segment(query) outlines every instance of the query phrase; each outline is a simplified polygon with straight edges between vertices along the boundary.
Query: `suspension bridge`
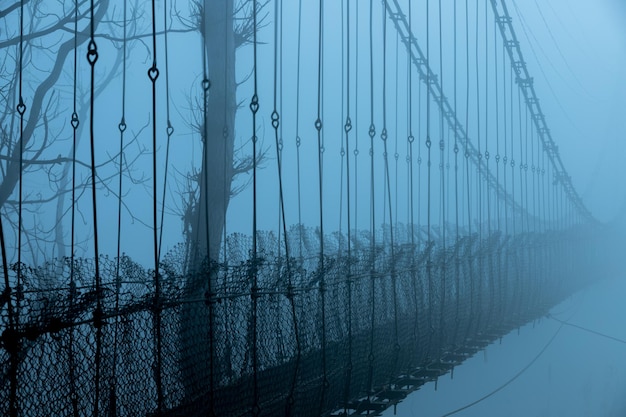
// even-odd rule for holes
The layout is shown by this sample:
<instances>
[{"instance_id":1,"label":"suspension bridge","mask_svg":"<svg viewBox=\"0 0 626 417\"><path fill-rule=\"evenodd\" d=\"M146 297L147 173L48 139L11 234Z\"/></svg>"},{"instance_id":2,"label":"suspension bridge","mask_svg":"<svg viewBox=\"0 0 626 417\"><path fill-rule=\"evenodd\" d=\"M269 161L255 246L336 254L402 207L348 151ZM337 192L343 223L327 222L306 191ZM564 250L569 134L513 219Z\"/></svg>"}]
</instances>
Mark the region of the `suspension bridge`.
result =
<instances>
[{"instance_id":1,"label":"suspension bridge","mask_svg":"<svg viewBox=\"0 0 626 417\"><path fill-rule=\"evenodd\" d=\"M510 331L548 313L550 308L595 279L597 269L613 262L610 233L589 212L569 174L541 103L508 0L483 0L459 2L423 1L199 2L191 21L165 0L147 6L145 32L137 30L136 4L125 1L117 9L106 0L76 1L65 6L55 45L62 60L43 80L30 66L38 40L55 32L35 23L37 5L22 0L0 12L1 18L11 20L14 66L3 122L1 227L4 289L0 303L0 414L10 416L286 416L375 415L446 373ZM48 140L51 96L43 86L56 83L64 72L70 88L56 112L71 139L58 143L59 158L42 171L37 167ZM29 206L43 175L60 190L53 201L61 208L48 237L32 215L46 217ZM173 108L197 122L191 167L184 168L170 139L175 137ZM194 111L177 101L171 85L185 78L185 66L171 57L180 49L198 62ZM134 92L131 44L139 40L148 52L141 71L143 89ZM176 44L176 20L200 31L197 49ZM134 181L131 144L146 137L137 157L150 160L143 181ZM130 212L146 231L137 243L123 224ZM150 113L149 123L132 128L137 106ZM144 186L150 202L133 207L135 187ZM173 238L167 218L176 217L183 235ZM173 199L181 203L177 216L166 216ZM134 259L132 246L141 246L148 258ZM119 105L106 105L99 94L112 94ZM119 122L102 122L99 113L115 114ZM105 61L105 53L121 56L115 67ZM119 150L110 147L111 137L119 137ZM172 183L186 189L173 197Z\"/></svg>"}]
</instances>

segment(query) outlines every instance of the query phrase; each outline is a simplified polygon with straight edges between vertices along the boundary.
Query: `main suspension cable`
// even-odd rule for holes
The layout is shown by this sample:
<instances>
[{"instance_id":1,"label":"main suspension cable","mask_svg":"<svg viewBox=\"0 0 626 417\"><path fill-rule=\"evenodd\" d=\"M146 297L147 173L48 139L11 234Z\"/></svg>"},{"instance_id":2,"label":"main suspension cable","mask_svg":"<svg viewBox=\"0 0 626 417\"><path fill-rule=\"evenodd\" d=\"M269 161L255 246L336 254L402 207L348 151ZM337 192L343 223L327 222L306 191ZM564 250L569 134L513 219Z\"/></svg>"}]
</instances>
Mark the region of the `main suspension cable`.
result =
<instances>
[{"instance_id":1,"label":"main suspension cable","mask_svg":"<svg viewBox=\"0 0 626 417\"><path fill-rule=\"evenodd\" d=\"M524 373L538 360L554 341L561 330L563 326L562 323L553 335L533 359L523 368L512 377L504 383L489 393L478 399L464 406L444 414L440 417L447 417L458 413L472 407L477 404L489 398L508 386L517 379Z\"/></svg>"}]
</instances>

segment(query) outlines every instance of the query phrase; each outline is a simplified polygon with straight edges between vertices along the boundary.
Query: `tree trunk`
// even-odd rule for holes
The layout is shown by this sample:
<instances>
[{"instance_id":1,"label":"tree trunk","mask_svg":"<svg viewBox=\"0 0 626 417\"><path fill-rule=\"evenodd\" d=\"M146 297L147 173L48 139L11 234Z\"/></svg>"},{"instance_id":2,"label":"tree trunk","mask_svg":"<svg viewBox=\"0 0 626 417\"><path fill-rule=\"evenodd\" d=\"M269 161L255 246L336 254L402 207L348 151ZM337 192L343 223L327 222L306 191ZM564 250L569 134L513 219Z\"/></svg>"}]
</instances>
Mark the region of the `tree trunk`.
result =
<instances>
[{"instance_id":1,"label":"tree trunk","mask_svg":"<svg viewBox=\"0 0 626 417\"><path fill-rule=\"evenodd\" d=\"M225 214L230 198L231 185L233 174L233 132L236 107L235 64L235 47L233 27L233 0L224 1L208 2L204 20L204 31L210 84L206 114L204 119L206 136L203 149L203 164L199 180L200 186L199 201L195 211L196 218L192 224L191 243L196 246L191 265L207 258L217 261L225 219Z\"/></svg>"},{"instance_id":2,"label":"tree trunk","mask_svg":"<svg viewBox=\"0 0 626 417\"><path fill-rule=\"evenodd\" d=\"M203 161L199 179L200 188L199 199L192 211L191 229L188 235L187 273L186 292L189 299L202 300L215 291L216 273L209 267L218 261L227 208L230 200L233 168L234 127L236 107L235 62L235 43L233 25L233 0L207 1L203 22L210 84L203 132L204 137ZM220 369L230 366L218 349L218 335L222 340L224 335L219 335L213 320L214 315L208 303L194 302L183 307L180 332L181 368L187 399L192 400L208 394L212 384L217 382L212 377Z\"/></svg>"}]
</instances>

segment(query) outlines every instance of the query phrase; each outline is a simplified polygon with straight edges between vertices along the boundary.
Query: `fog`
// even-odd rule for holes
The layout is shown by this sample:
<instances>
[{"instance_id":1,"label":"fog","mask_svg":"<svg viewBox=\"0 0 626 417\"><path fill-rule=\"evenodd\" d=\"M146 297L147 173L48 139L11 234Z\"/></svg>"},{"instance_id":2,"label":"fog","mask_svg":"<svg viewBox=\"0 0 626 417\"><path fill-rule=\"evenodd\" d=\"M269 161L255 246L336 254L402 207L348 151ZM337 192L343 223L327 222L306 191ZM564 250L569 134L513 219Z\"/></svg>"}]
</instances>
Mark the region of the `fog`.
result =
<instances>
[{"instance_id":1,"label":"fog","mask_svg":"<svg viewBox=\"0 0 626 417\"><path fill-rule=\"evenodd\" d=\"M383 415L414 416L441 416L445 415L474 416L484 415L529 416L624 416L626 405L622 395L626 385L624 374L624 346L623 313L620 302L626 292L622 277L607 280L585 291L575 295L552 310L551 315L524 326L504 337L454 370L453 377L446 375L438 380L436 390L433 382L411 395L394 410L389 408ZM552 317L583 327L587 330L561 324ZM590 333L589 328L598 333Z\"/></svg>"},{"instance_id":2,"label":"fog","mask_svg":"<svg viewBox=\"0 0 626 417\"><path fill-rule=\"evenodd\" d=\"M625 123L621 115L626 86L621 73L624 61L623 4L607 0L588 5L581 2L512 2L509 10L548 125L575 188L594 217L604 223L622 217L624 204L623 167L624 142L620 140ZM373 91L370 86L369 4L351 5L349 113L353 124L348 153L351 157L353 228L369 228L369 124L374 124L375 217L388 223L386 208L382 130L387 129L393 222L409 223L408 177L407 54L391 21L387 23L385 122L383 121L382 10L379 3L373 7ZM317 188L317 80L318 40L317 4L303 2L300 20L297 1L282 4L276 90L282 148L286 223L315 227L319 222L319 193L301 191ZM200 168L202 144L197 126L201 118L202 44L200 34L184 25L192 25L190 4L168 4L168 72L163 68L157 83L157 189L163 189L167 148L167 94L172 132L169 149L167 191L165 195L164 249L184 241L182 221L186 176ZM431 68L442 81L443 90L463 126L468 115L467 135L476 147L476 138L486 134L494 171L496 136L503 147L503 110L496 108L495 85L485 85L485 79L498 81L501 93L511 74L496 74L495 41L500 62L505 55L489 8L468 2L470 94L466 112L465 5L458 4L456 70L453 49L453 3L442 4L442 45L439 41L438 3L430 4L428 25ZM129 27L140 39L127 42L125 155L134 183L128 177L123 184L123 209L124 251L138 259L149 259L151 247L140 243L151 239L151 84L146 72L152 61L148 5L127 11L142 16ZM344 131L346 117L348 55L340 2L325 3L320 100L323 149L323 209L328 230L346 229ZM454 194L453 136L445 125L447 139L443 156L439 150L441 116L435 102L426 98L424 84L412 68L412 91L414 150L414 222L426 225L426 108L430 100L432 147L431 225L453 220L453 204L465 205L466 190L460 186L458 198ZM257 61L259 107L257 127L260 148L265 151L258 174L258 230L279 230L276 149L271 121L274 99L274 8L270 3L262 10ZM102 163L118 154L122 98L122 62L113 63L121 48L122 29L119 23L102 26L95 84L108 82L95 99L96 162ZM236 50L237 99L240 106L236 116L235 141L236 157L250 157L251 147L252 46L248 43ZM51 135L57 138L45 151L51 155L66 155L70 149L72 129L62 109L72 108L72 55L67 58L51 104L57 116L47 121ZM234 189L241 190L230 202L226 225L227 232L252 233L252 201L251 172L235 177ZM25 102L32 95L53 62L45 50L67 37L56 32L38 39L41 45L27 55L23 71ZM77 230L78 254L91 252L92 225L89 193L79 193L76 205L81 218ZM117 213L114 161L100 168L98 174L109 181L98 193L102 213ZM52 202L48 174L31 167L26 192ZM24 216L25 229L37 228L50 234L56 222L51 210L41 203L33 216ZM412 3L414 33L425 52L426 33L425 3ZM77 85L80 100L89 98L89 65L79 51ZM102 225L102 251L110 253L117 243L116 229ZM16 39L18 23L5 17L4 39ZM82 161L89 160L89 141L80 137L76 156ZM5 118L15 132L17 120L10 110L14 96L7 96ZM439 164L446 165L443 187L448 205L441 209ZM46 249L23 249L40 261L54 255ZM115 20L122 19L122 7L111 7L106 13ZM160 67L164 59L164 36L157 36ZM87 182L89 169L79 165L77 175ZM66 209L61 223L66 237L70 221ZM458 163L461 183L465 163L461 149ZM5 66L8 73L17 69L13 58ZM156 21L158 31L163 29L162 9ZM476 113L476 91L480 91L478 106L489 106ZM485 15L489 53L485 55ZM54 13L37 21L42 27ZM461 209L461 223L471 223ZM298 185L297 151L301 153ZM42 5L51 13L58 5ZM88 112L80 127L87 129Z\"/></svg>"},{"instance_id":3,"label":"fog","mask_svg":"<svg viewBox=\"0 0 626 417\"><path fill-rule=\"evenodd\" d=\"M506 2L518 43L510 49L502 37L512 35L503 20L496 20L490 0L307 1L234 1L234 36L216 41L214 21L202 14L207 2L169 1L28 1L0 0L0 205L5 294L22 286L18 263L34 268L63 259L114 259L121 253L149 272L168 254L183 255L180 264L189 267L192 246L222 266L257 257L257 233L265 239L259 246L260 257L281 259L283 247L301 258L318 250L303 251L302 229L321 239L320 258L343 255L360 244L373 251L403 245L427 252L431 243L457 252L463 237L525 239L591 230L602 246L588 243L589 260L609 246L619 254L626 220L626 77L626 3L621 0L510 0ZM607 261L598 263L588 284L548 311L556 318L603 334L593 334L545 317L518 328L455 368L454 377L444 376L411 394L396 408L397 416L444 415L495 390L527 365L555 334L555 340L517 380L459 415L613 416L625 414L626 354L623 342L626 311L618 307L625 291L623 266ZM232 154L206 155L205 141L232 143ZM225 62L214 62L207 42L216 42ZM509 54L518 47L525 62L512 62ZM68 284L52 280L39 285L47 290ZM234 109L226 103L232 75ZM533 79L523 81L516 71L523 67ZM87 53L89 44L97 46L97 60ZM224 222L213 220L222 205ZM2 301L3 327L10 327ZM539 102L528 97L531 84ZM234 56L233 74L226 66Z\"/></svg>"}]
</instances>

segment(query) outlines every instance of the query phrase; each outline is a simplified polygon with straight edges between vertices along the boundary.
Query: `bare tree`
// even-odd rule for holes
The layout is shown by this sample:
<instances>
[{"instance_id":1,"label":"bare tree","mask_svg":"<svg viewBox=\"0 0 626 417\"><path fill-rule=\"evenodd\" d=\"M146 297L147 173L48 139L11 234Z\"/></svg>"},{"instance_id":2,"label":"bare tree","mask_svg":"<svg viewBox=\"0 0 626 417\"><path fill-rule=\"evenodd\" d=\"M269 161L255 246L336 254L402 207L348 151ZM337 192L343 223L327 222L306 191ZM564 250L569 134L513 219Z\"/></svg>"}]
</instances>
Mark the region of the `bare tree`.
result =
<instances>
[{"instance_id":1,"label":"bare tree","mask_svg":"<svg viewBox=\"0 0 626 417\"><path fill-rule=\"evenodd\" d=\"M64 257L68 245L63 223L75 201L68 201L71 190L72 142L69 137L71 113L74 55L76 47L78 60L86 60L82 49L90 38L91 22L90 1L66 2L60 0L47 2L25 0L23 4L24 16L23 33L20 37L21 4L17 0L0 11L0 20L6 30L0 31L0 93L3 98L0 110L0 211L4 219L7 247L17 240L16 235L23 232L32 263L37 263L49 257L52 243L57 257ZM93 29L96 33L102 21L107 23L112 34L121 24L109 9L109 0L95 1L93 13ZM100 95L120 72L123 56L122 49L118 47L118 53L106 66L94 93ZM89 95L79 84L77 103L78 123L76 127L77 141L82 137L83 130L88 124ZM117 178L116 155L111 155L98 166L112 166L113 170L101 171L97 180L100 187L108 188L110 182ZM26 183L45 184L39 188L24 186L22 197L22 220L26 226L20 231L17 226L19 214L17 189L20 179ZM135 4L128 20L130 37L138 36L138 24L142 20ZM24 109L24 127L20 132L20 115L18 111L20 75L22 79ZM76 182L77 197L81 196L91 179L83 174ZM41 213L57 213L51 224L48 216L47 223L42 220ZM110 35L108 41L119 47L120 39ZM77 166L88 168L90 164L77 160ZM136 133L129 143L138 138Z\"/></svg>"}]
</instances>

